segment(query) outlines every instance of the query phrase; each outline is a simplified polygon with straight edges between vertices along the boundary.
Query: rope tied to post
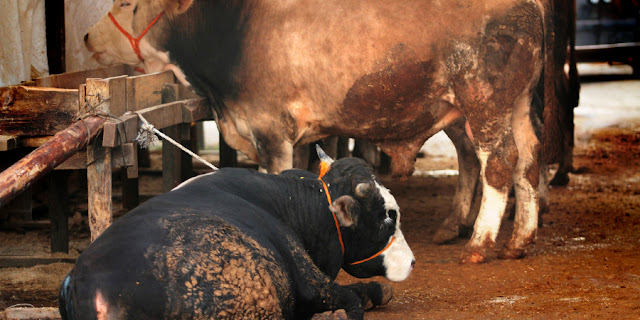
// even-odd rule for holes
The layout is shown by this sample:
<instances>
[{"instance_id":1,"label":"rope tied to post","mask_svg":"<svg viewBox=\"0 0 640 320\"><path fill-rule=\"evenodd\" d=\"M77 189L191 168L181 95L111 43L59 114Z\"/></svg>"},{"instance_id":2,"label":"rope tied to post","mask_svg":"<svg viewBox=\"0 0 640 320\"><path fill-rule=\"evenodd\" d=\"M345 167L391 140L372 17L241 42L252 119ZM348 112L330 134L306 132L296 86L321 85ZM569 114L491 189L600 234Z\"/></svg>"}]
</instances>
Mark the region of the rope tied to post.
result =
<instances>
[{"instance_id":1,"label":"rope tied to post","mask_svg":"<svg viewBox=\"0 0 640 320\"><path fill-rule=\"evenodd\" d=\"M168 141L180 149L184 152L195 158L210 168L215 171L219 170L219 169L201 157L179 143L173 139L163 133L147 121L141 113L135 112L136 115L141 119L142 123L139 131L137 136L134 140L143 148L148 148L149 145L154 143L159 140L157 136L161 136L164 140Z\"/></svg>"}]
</instances>

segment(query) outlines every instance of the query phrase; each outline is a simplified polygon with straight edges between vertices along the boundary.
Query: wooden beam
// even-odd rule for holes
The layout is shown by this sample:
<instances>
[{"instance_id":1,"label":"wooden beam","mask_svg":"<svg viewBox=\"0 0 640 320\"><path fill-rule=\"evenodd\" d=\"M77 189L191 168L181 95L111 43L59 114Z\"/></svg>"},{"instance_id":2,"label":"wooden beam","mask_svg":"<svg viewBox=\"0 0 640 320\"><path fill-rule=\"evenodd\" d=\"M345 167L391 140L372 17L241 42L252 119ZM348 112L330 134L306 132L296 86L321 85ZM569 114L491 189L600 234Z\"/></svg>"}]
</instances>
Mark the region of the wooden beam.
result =
<instances>
[{"instance_id":1,"label":"wooden beam","mask_svg":"<svg viewBox=\"0 0 640 320\"><path fill-rule=\"evenodd\" d=\"M131 111L135 111L158 105L163 103L162 96L162 86L166 83L175 83L175 78L173 72L169 71L164 72L137 76L132 76L127 78L127 110Z\"/></svg>"},{"instance_id":2,"label":"wooden beam","mask_svg":"<svg viewBox=\"0 0 640 320\"><path fill-rule=\"evenodd\" d=\"M46 88L20 86L0 87L0 130L4 135L31 136L53 135L57 132L63 130L75 122L78 116L78 90L68 89Z\"/></svg>"},{"instance_id":3,"label":"wooden beam","mask_svg":"<svg viewBox=\"0 0 640 320\"><path fill-rule=\"evenodd\" d=\"M82 149L100 132L105 119L97 117L89 117L76 123L64 130L59 132L50 140L15 163L10 167L0 173L0 208L6 203L58 165L77 152Z\"/></svg>"},{"instance_id":4,"label":"wooden beam","mask_svg":"<svg viewBox=\"0 0 640 320\"><path fill-rule=\"evenodd\" d=\"M44 307L34 308L31 307L27 308L10 308L3 311L4 315L2 319L11 320L28 320L49 319L53 320L61 318L58 308L50 307Z\"/></svg>"},{"instance_id":5,"label":"wooden beam","mask_svg":"<svg viewBox=\"0 0 640 320\"><path fill-rule=\"evenodd\" d=\"M127 65L118 65L116 66L99 68L85 71L71 72L39 78L34 80L34 82L27 84L42 87L50 87L70 89L78 89L80 85L85 84L87 78L105 78L114 77L122 75L133 75L134 71L132 67Z\"/></svg>"}]
</instances>

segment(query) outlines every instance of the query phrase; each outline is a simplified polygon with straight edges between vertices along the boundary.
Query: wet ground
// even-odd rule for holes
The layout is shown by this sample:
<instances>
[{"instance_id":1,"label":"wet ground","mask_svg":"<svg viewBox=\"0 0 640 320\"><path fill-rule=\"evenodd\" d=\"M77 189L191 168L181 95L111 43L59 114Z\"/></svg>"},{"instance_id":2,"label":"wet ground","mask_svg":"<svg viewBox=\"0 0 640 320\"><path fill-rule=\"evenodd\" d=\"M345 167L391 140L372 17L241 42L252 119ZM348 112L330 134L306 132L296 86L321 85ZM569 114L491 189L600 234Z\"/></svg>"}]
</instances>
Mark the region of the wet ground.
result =
<instances>
[{"instance_id":1,"label":"wet ground","mask_svg":"<svg viewBox=\"0 0 640 320\"><path fill-rule=\"evenodd\" d=\"M394 284L394 299L386 306L366 313L365 319L570 319L638 319L640 315L640 81L616 75L607 77L586 77L582 87L580 107L576 109L576 143L574 168L569 186L551 189L551 210L543 216L536 243L530 246L527 257L520 260L498 260L493 253L487 263L476 265L462 265L457 262L467 239L462 239L450 245L433 245L430 241L437 227L450 211L456 177L449 171L440 171L443 175L417 175L404 182L382 179L397 199L402 211L402 227L417 260L416 268L408 280ZM35 306L57 306L57 287L72 264L57 263L29 268L0 268L0 310L19 303L29 303ZM0 255L45 254L48 250L48 231L42 230L23 232L0 232ZM417 162L418 171L441 170L456 170L456 161L445 153L439 153L435 151ZM88 230L79 215L72 219L72 257L88 244ZM503 246L511 232L512 221L505 217L496 247ZM342 283L353 282L354 278L342 273L337 280Z\"/></svg>"}]
</instances>

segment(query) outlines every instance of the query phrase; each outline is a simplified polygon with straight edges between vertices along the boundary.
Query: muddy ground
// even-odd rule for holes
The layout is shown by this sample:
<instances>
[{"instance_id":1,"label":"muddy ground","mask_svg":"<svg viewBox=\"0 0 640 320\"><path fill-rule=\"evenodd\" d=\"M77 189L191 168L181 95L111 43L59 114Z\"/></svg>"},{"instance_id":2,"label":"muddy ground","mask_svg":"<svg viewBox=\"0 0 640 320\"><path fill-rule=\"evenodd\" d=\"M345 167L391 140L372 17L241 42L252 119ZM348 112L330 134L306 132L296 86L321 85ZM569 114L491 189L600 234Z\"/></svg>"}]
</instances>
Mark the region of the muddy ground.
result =
<instances>
[{"instance_id":1,"label":"muddy ground","mask_svg":"<svg viewBox=\"0 0 640 320\"><path fill-rule=\"evenodd\" d=\"M400 283L393 283L395 296L389 305L366 313L365 319L498 319L505 318L528 319L638 319L640 315L640 117L628 116L592 127L602 116L592 117L579 112L576 117L578 135L574 163L575 170L567 187L556 187L551 190L550 212L542 217L543 225L539 230L536 243L530 246L527 257L520 260L498 260L493 253L487 263L476 265L459 264L458 259L467 240L463 238L450 245L433 245L430 241L438 225L448 214L453 195L456 176L415 175L404 183L384 177L383 182L394 194L402 210L402 226L406 237L416 256L417 264L409 279ZM28 268L0 268L0 310L19 303L28 303L37 306L57 306L57 289L62 278L72 265L65 262ZM49 249L48 231L44 230L0 231L0 255L45 255ZM85 209L80 206L71 222L71 255L56 255L62 257L77 255L88 243L88 229L82 215ZM595 99L603 95L615 95L609 88L600 93L588 93L601 87L640 91L640 81L625 81L583 84L582 106L592 94ZM455 158L428 156L418 160L417 166L420 171L456 169ZM505 217L496 248L505 243L512 230L512 221ZM157 186L157 176L142 177L141 185ZM337 280L344 284L355 280L342 272ZM631 113L640 111L640 99L635 92L635 107Z\"/></svg>"}]
</instances>

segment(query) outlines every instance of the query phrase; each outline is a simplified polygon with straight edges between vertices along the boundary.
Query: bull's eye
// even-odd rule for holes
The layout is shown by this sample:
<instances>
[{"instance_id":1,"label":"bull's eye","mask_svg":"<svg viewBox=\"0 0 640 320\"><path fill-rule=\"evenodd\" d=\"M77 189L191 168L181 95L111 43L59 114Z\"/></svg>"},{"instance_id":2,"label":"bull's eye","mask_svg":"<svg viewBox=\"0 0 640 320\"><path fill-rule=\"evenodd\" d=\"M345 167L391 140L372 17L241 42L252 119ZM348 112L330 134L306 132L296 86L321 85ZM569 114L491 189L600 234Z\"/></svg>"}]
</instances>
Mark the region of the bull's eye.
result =
<instances>
[{"instance_id":1,"label":"bull's eye","mask_svg":"<svg viewBox=\"0 0 640 320\"><path fill-rule=\"evenodd\" d=\"M120 6L122 8L128 7L131 6L131 2L125 1L123 1Z\"/></svg>"}]
</instances>

